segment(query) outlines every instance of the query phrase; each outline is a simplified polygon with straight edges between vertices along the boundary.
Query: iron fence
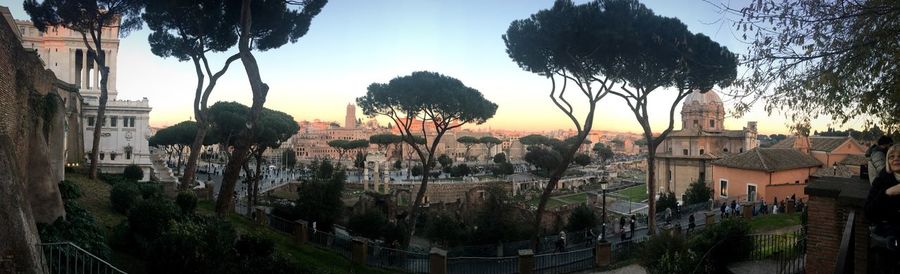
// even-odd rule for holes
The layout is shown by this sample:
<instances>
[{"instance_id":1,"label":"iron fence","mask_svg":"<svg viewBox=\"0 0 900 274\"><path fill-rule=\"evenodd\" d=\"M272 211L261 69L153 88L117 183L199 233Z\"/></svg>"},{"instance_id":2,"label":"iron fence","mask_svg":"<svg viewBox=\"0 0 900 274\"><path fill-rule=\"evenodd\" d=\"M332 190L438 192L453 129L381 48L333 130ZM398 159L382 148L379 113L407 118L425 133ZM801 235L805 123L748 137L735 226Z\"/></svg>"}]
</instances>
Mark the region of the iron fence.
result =
<instances>
[{"instance_id":1,"label":"iron fence","mask_svg":"<svg viewBox=\"0 0 900 274\"><path fill-rule=\"evenodd\" d=\"M619 266L627 264L637 259L639 255L643 242L647 238L636 238L620 242L613 243L611 247L611 264L614 266Z\"/></svg>"},{"instance_id":2,"label":"iron fence","mask_svg":"<svg viewBox=\"0 0 900 274\"><path fill-rule=\"evenodd\" d=\"M367 265L382 268L399 270L411 273L428 273L430 269L430 259L428 253L413 252L383 247L371 243L367 248Z\"/></svg>"},{"instance_id":3,"label":"iron fence","mask_svg":"<svg viewBox=\"0 0 900 274\"><path fill-rule=\"evenodd\" d=\"M783 234L755 234L749 236L753 243L753 248L750 254L750 260L773 260L778 263L779 269L778 273L801 273L804 271L806 248L806 241L803 229Z\"/></svg>"},{"instance_id":4,"label":"iron fence","mask_svg":"<svg viewBox=\"0 0 900 274\"><path fill-rule=\"evenodd\" d=\"M337 236L331 233L320 231L310 231L310 242L322 248L334 251L345 258L350 259L351 257L351 239L347 237L343 237Z\"/></svg>"},{"instance_id":5,"label":"iron fence","mask_svg":"<svg viewBox=\"0 0 900 274\"><path fill-rule=\"evenodd\" d=\"M297 227L297 223L277 216L270 214L268 216L268 225L275 230L289 234L293 234Z\"/></svg>"},{"instance_id":6,"label":"iron fence","mask_svg":"<svg viewBox=\"0 0 900 274\"><path fill-rule=\"evenodd\" d=\"M40 263L44 268L42 273L52 274L63 273L85 274L102 273L119 273L124 274L127 273L113 266L109 263L101 259L70 242L59 242L55 243L44 243L36 245L40 250Z\"/></svg>"},{"instance_id":7,"label":"iron fence","mask_svg":"<svg viewBox=\"0 0 900 274\"><path fill-rule=\"evenodd\" d=\"M587 270L594 268L594 248L585 248L582 249L564 252L544 254L535 255L535 273L544 274L554 274L569 273Z\"/></svg>"},{"instance_id":8,"label":"iron fence","mask_svg":"<svg viewBox=\"0 0 900 274\"><path fill-rule=\"evenodd\" d=\"M508 257L463 257L447 258L447 267L448 273L455 274L477 273L494 274L513 274L518 273L518 256L510 256Z\"/></svg>"}]
</instances>

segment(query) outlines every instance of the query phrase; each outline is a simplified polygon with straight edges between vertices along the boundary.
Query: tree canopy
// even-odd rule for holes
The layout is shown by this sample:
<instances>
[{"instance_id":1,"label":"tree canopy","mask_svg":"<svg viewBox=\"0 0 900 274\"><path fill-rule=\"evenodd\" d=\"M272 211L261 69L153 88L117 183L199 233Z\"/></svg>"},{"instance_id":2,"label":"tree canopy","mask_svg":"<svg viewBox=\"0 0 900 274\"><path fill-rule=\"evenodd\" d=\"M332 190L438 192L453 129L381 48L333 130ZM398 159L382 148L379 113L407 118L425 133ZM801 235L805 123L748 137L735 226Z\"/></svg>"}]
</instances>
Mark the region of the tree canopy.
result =
<instances>
[{"instance_id":1,"label":"tree canopy","mask_svg":"<svg viewBox=\"0 0 900 274\"><path fill-rule=\"evenodd\" d=\"M447 131L470 123L481 124L488 120L496 113L497 105L486 99L478 90L466 86L457 79L434 72L418 71L406 76L397 77L386 83L374 83L369 86L366 94L356 100L365 115L371 117L382 115L389 117L402 135L404 140L416 152L425 171L415 201L411 204L408 227L415 228L417 213L427 187L429 171L435 161L435 152L442 137ZM422 143L414 136L421 136ZM409 232L414 234L414 228Z\"/></svg>"},{"instance_id":2,"label":"tree canopy","mask_svg":"<svg viewBox=\"0 0 900 274\"><path fill-rule=\"evenodd\" d=\"M610 147L603 143L597 142L599 143L595 143L592 149L601 160L602 161L606 161L610 159L614 156L614 153Z\"/></svg>"},{"instance_id":3,"label":"tree canopy","mask_svg":"<svg viewBox=\"0 0 900 274\"><path fill-rule=\"evenodd\" d=\"M900 32L900 2L891 0L843 1L792 0L763 0L749 2L745 7L732 7L723 2L717 5L725 18L733 21L733 26L748 44L748 54L741 59L747 70L737 83L740 88L734 95L741 99L737 109L739 113L747 112L756 100L763 100L767 111L781 110L790 114L796 121L805 117L815 118L819 115L830 115L833 120L844 123L851 119L861 119L878 123L889 132L900 129L900 92L900 69L896 57L900 50L897 43Z\"/></svg>"}]
</instances>

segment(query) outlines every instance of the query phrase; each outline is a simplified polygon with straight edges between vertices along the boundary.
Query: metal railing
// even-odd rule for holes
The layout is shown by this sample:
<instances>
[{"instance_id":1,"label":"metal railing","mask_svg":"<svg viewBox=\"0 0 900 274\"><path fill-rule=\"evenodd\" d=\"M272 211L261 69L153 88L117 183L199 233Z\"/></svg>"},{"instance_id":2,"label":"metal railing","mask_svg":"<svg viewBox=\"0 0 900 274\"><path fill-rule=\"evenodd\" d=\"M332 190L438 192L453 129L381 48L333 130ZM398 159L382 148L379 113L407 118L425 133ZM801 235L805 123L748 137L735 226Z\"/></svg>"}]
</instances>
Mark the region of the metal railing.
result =
<instances>
[{"instance_id":1,"label":"metal railing","mask_svg":"<svg viewBox=\"0 0 900 274\"><path fill-rule=\"evenodd\" d=\"M370 242L367 248L367 265L388 269L394 269L412 273L429 273L430 267L430 261L429 254L425 253L412 252L408 251L383 247Z\"/></svg>"},{"instance_id":2,"label":"metal railing","mask_svg":"<svg viewBox=\"0 0 900 274\"><path fill-rule=\"evenodd\" d=\"M298 223L276 216L277 215L268 214L268 223L270 227L278 231L289 234L293 234L295 231Z\"/></svg>"},{"instance_id":3,"label":"metal railing","mask_svg":"<svg viewBox=\"0 0 900 274\"><path fill-rule=\"evenodd\" d=\"M310 242L320 247L334 251L346 258L349 259L351 258L351 239L349 238L335 236L334 234L326 232L320 231L310 231Z\"/></svg>"},{"instance_id":4,"label":"metal railing","mask_svg":"<svg viewBox=\"0 0 900 274\"><path fill-rule=\"evenodd\" d=\"M750 260L774 260L778 265L778 273L803 273L805 264L806 244L805 234L802 229L796 231L783 234L759 234L749 235L753 243L753 248L750 254Z\"/></svg>"},{"instance_id":5,"label":"metal railing","mask_svg":"<svg viewBox=\"0 0 900 274\"><path fill-rule=\"evenodd\" d=\"M544 274L553 274L570 273L592 269L594 266L594 248L586 248L582 249L564 252L535 255L535 273Z\"/></svg>"},{"instance_id":6,"label":"metal railing","mask_svg":"<svg viewBox=\"0 0 900 274\"><path fill-rule=\"evenodd\" d=\"M643 242L646 238L636 238L630 239L621 242L613 243L611 247L611 262L612 266L621 266L630 263L638 257L640 252L641 247Z\"/></svg>"},{"instance_id":7,"label":"metal railing","mask_svg":"<svg viewBox=\"0 0 900 274\"><path fill-rule=\"evenodd\" d=\"M70 242L59 242L55 243L43 243L36 245L40 250L40 263L44 268L42 273L54 274L61 273L87 274L100 273L126 273L100 258Z\"/></svg>"},{"instance_id":8,"label":"metal railing","mask_svg":"<svg viewBox=\"0 0 900 274\"><path fill-rule=\"evenodd\" d=\"M508 257L463 257L447 258L447 267L448 273L453 274L478 273L495 274L513 274L518 273L518 256L510 256Z\"/></svg>"},{"instance_id":9,"label":"metal railing","mask_svg":"<svg viewBox=\"0 0 900 274\"><path fill-rule=\"evenodd\" d=\"M847 217L847 221L844 227L839 252L834 273L854 273L854 251L855 247L854 234L855 211L850 211Z\"/></svg>"}]
</instances>

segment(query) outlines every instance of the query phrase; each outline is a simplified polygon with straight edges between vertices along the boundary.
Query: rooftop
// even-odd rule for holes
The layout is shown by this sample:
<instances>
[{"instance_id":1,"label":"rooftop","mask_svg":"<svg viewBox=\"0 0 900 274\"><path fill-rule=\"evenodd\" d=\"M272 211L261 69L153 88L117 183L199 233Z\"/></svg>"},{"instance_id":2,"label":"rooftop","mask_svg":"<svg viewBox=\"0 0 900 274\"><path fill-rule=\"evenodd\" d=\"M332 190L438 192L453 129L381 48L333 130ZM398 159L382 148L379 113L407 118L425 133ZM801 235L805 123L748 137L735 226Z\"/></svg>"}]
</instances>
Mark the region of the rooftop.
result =
<instances>
[{"instance_id":1,"label":"rooftop","mask_svg":"<svg viewBox=\"0 0 900 274\"><path fill-rule=\"evenodd\" d=\"M772 172L777 171L821 166L823 164L811 156L794 149L784 148L756 148L745 152L713 162L716 165L743 169L758 170Z\"/></svg>"}]
</instances>

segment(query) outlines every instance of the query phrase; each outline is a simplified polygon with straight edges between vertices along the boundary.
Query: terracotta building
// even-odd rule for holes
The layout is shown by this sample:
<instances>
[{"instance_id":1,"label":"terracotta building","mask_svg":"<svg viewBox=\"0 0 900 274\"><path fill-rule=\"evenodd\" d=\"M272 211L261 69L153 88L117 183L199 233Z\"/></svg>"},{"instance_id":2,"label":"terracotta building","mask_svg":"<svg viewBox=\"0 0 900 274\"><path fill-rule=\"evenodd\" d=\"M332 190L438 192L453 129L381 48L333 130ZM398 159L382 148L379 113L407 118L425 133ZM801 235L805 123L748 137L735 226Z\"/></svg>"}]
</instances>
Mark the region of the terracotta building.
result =
<instances>
[{"instance_id":1,"label":"terracotta building","mask_svg":"<svg viewBox=\"0 0 900 274\"><path fill-rule=\"evenodd\" d=\"M742 202L764 200L768 202L776 198L780 201L793 195L800 197L805 197L803 189L807 184L811 175L821 167L822 163L810 155L792 148L758 148L712 162L712 172L710 177L716 181L713 185L714 199L725 201L737 200Z\"/></svg>"},{"instance_id":2,"label":"terracotta building","mask_svg":"<svg viewBox=\"0 0 900 274\"><path fill-rule=\"evenodd\" d=\"M714 90L703 93L696 91L691 94L685 99L681 111L682 129L673 131L657 148L655 185L659 187L660 193L673 192L679 199L691 183L700 180L711 186L713 182L711 163L724 157L753 149L758 147L756 122L748 122L747 126L738 130L726 130L724 124L725 110L721 100Z\"/></svg>"}]
</instances>

